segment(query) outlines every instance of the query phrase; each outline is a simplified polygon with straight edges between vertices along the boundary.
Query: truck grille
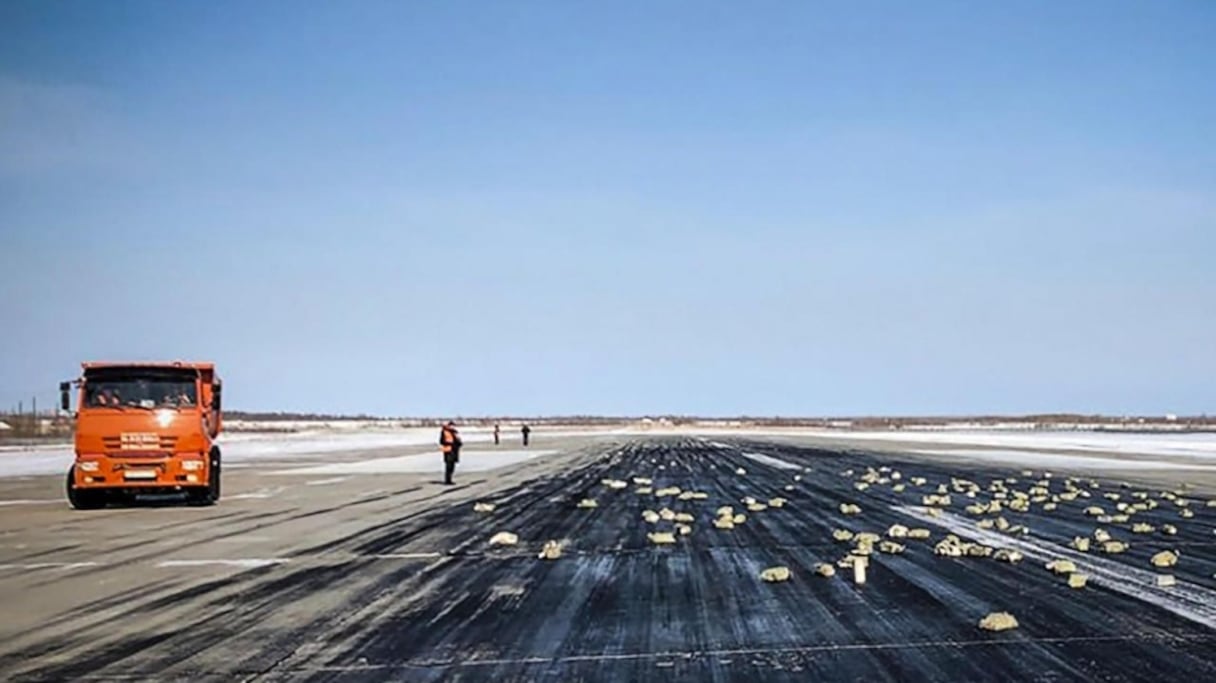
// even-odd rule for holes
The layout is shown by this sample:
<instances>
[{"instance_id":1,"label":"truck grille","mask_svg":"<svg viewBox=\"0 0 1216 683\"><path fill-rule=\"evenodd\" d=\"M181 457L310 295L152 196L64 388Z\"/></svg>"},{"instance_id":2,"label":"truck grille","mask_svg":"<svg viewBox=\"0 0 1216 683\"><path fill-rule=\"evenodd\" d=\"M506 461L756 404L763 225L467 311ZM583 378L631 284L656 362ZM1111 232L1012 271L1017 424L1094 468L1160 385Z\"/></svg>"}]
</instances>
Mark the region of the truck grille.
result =
<instances>
[{"instance_id":1,"label":"truck grille","mask_svg":"<svg viewBox=\"0 0 1216 683\"><path fill-rule=\"evenodd\" d=\"M108 452L114 452L121 453L125 452L174 451L178 438L172 435L158 435L151 433L129 434L102 437L103 448Z\"/></svg>"}]
</instances>

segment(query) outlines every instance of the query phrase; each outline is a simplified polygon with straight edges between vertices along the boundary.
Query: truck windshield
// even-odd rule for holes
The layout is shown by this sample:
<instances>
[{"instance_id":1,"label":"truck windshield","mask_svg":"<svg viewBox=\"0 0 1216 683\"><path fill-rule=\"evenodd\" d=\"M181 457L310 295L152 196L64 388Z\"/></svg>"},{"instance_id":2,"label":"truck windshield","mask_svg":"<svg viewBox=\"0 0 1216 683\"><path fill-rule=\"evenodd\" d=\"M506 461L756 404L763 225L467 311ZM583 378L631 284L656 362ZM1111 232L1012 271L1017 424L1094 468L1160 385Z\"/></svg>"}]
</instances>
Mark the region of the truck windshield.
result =
<instances>
[{"instance_id":1,"label":"truck windshield","mask_svg":"<svg viewBox=\"0 0 1216 683\"><path fill-rule=\"evenodd\" d=\"M179 372L136 372L132 371L118 372L109 371L91 376L86 376L84 402L87 407L112 408L144 408L148 409L163 408L189 408L197 405L197 391L195 379L191 374Z\"/></svg>"}]
</instances>

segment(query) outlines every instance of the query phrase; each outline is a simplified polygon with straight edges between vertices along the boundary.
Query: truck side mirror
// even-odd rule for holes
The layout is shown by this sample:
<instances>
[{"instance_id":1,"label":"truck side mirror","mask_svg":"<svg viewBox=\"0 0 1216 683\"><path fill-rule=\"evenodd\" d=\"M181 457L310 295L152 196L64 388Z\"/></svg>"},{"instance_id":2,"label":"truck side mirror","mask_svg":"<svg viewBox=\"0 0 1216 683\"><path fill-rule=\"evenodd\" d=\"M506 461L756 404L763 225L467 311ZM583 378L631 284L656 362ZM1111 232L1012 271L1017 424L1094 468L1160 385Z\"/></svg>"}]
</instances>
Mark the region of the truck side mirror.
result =
<instances>
[{"instance_id":1,"label":"truck side mirror","mask_svg":"<svg viewBox=\"0 0 1216 683\"><path fill-rule=\"evenodd\" d=\"M71 382L62 382L59 384L60 398L60 407L62 411L67 412L70 410L70 398L69 394L71 386Z\"/></svg>"},{"instance_id":2,"label":"truck side mirror","mask_svg":"<svg viewBox=\"0 0 1216 683\"><path fill-rule=\"evenodd\" d=\"M222 388L222 384L218 383L214 383L212 392L213 394L212 405L212 409L217 412L221 411Z\"/></svg>"}]
</instances>

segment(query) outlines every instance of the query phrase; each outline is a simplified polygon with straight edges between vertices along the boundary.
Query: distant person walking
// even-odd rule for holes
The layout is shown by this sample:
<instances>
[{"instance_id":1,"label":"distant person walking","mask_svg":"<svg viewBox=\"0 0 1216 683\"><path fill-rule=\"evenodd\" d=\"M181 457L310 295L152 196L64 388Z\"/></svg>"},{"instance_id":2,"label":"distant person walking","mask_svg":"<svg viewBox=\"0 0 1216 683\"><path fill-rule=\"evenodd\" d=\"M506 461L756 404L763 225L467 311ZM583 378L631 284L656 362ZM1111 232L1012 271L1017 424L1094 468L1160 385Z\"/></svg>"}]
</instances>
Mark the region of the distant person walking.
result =
<instances>
[{"instance_id":1,"label":"distant person walking","mask_svg":"<svg viewBox=\"0 0 1216 683\"><path fill-rule=\"evenodd\" d=\"M500 445L500 425L496 423L494 426L493 431L494 445Z\"/></svg>"},{"instance_id":2,"label":"distant person walking","mask_svg":"<svg viewBox=\"0 0 1216 683\"><path fill-rule=\"evenodd\" d=\"M444 458L445 470L445 486L454 484L453 477L456 465L459 461L459 452L462 445L462 441L456 428L454 421L449 420L441 429L439 441Z\"/></svg>"},{"instance_id":3,"label":"distant person walking","mask_svg":"<svg viewBox=\"0 0 1216 683\"><path fill-rule=\"evenodd\" d=\"M529 444L531 429L527 424L523 424L521 428L522 439L522 443L526 448Z\"/></svg>"}]
</instances>

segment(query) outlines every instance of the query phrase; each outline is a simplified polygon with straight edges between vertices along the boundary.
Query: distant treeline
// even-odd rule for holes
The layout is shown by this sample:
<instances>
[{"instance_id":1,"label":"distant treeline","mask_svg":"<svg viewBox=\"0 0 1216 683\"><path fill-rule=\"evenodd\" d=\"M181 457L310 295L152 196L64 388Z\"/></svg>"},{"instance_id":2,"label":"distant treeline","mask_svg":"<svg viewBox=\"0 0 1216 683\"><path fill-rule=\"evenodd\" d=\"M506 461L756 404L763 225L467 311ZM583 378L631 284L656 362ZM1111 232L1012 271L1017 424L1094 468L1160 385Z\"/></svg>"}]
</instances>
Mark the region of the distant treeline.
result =
<instances>
[{"instance_id":1,"label":"distant treeline","mask_svg":"<svg viewBox=\"0 0 1216 683\"><path fill-rule=\"evenodd\" d=\"M0 440L25 439L63 438L72 435L72 424L70 420L56 417L44 416L36 416L28 414L17 414L15 415L0 415L0 420L6 428L0 428Z\"/></svg>"},{"instance_id":2,"label":"distant treeline","mask_svg":"<svg viewBox=\"0 0 1216 683\"><path fill-rule=\"evenodd\" d=\"M1216 425L1216 416L1116 416L1055 413L1017 416L997 415L965 416L877 416L821 417L759 416L709 417L683 415L619 416L585 415L539 416L450 416L455 421L466 424L525 423L544 425L613 425L649 422L671 425L684 425L698 423L731 423L750 426L789 427L848 427L860 429L884 428L893 429L915 426L941 426L967 424L977 425L1018 424L1051 426L1076 424L1125 426L1139 424ZM361 414L355 415L279 412L226 411L225 417L230 420L270 422L283 421L381 421L424 426L435 425L447 420L448 416L436 417L386 417Z\"/></svg>"},{"instance_id":3,"label":"distant treeline","mask_svg":"<svg viewBox=\"0 0 1216 683\"><path fill-rule=\"evenodd\" d=\"M429 426L438 425L451 419L463 424L508 424L521 423L555 425L611 425L635 422L640 418L601 416L548 416L544 417L512 416L489 416L395 417L373 416L361 414L353 415L341 415L309 413L232 411L225 411L225 419L232 421L281 422L309 421L326 422L349 421L378 421L420 426Z\"/></svg>"},{"instance_id":4,"label":"distant treeline","mask_svg":"<svg viewBox=\"0 0 1216 683\"><path fill-rule=\"evenodd\" d=\"M315 413L269 412L256 412L224 410L224 418L234 420L263 421L332 421L355 420L380 420L385 418L362 414L354 415L321 414Z\"/></svg>"}]
</instances>

